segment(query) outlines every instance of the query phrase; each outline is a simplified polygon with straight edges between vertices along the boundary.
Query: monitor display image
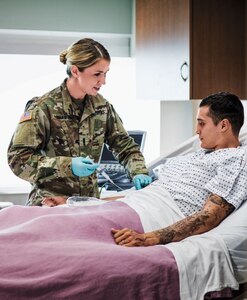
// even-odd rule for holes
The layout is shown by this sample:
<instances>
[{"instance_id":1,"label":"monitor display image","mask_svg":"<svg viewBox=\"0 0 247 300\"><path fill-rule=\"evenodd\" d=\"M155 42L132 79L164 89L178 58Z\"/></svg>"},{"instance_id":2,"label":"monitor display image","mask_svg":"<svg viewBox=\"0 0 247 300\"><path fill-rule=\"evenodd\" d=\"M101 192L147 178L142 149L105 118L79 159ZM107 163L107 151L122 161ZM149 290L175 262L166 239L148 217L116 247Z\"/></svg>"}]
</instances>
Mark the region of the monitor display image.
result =
<instances>
[{"instance_id":1,"label":"monitor display image","mask_svg":"<svg viewBox=\"0 0 247 300\"><path fill-rule=\"evenodd\" d=\"M108 148L108 146L104 144L100 160L100 164L110 164L110 163L114 164L118 164L118 162L115 158L112 153ZM145 131L141 131L135 130L137 131L128 131L128 133L134 140L139 146L141 151L143 151L145 142L146 133Z\"/></svg>"}]
</instances>

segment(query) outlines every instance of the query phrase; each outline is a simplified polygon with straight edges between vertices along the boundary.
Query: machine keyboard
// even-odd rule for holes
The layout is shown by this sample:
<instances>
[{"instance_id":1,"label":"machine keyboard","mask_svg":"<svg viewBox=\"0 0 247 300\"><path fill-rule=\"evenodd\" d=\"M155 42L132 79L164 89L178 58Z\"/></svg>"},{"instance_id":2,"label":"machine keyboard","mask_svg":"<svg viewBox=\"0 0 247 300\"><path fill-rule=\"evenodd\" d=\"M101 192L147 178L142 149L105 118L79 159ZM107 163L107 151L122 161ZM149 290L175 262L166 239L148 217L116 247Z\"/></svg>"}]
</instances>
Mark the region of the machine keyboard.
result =
<instances>
[{"instance_id":1,"label":"machine keyboard","mask_svg":"<svg viewBox=\"0 0 247 300\"><path fill-rule=\"evenodd\" d=\"M116 174L120 175L125 173L125 170L123 166L119 164L100 164L100 168L104 170L108 175L118 173Z\"/></svg>"}]
</instances>

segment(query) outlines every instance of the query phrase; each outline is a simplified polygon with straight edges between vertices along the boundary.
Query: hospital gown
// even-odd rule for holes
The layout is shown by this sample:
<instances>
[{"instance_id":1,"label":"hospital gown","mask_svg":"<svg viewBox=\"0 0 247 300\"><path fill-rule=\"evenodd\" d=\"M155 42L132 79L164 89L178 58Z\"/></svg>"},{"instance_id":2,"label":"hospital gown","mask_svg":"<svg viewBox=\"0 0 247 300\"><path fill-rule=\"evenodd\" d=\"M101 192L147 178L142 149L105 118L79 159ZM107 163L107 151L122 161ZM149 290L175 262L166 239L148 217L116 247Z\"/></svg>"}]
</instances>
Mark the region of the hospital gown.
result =
<instances>
[{"instance_id":1,"label":"hospital gown","mask_svg":"<svg viewBox=\"0 0 247 300\"><path fill-rule=\"evenodd\" d=\"M158 179L151 184L154 186L159 186L168 191L184 215L187 216L200 210L203 206L206 200L211 193L217 194L235 207L238 208L247 197L247 179L246 156L246 152L245 148L227 148L214 151L208 151L201 149L191 154L176 157L168 159L166 163L160 167Z\"/></svg>"}]
</instances>

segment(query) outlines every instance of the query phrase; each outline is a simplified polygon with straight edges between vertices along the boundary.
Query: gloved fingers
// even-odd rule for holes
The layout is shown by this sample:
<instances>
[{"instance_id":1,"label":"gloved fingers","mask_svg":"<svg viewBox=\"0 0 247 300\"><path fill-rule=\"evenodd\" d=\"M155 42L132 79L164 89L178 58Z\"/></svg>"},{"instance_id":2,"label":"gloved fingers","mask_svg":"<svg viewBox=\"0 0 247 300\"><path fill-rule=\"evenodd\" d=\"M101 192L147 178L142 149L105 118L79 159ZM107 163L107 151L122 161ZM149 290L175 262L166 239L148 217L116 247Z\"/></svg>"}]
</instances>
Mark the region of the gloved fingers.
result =
<instances>
[{"instance_id":1,"label":"gloved fingers","mask_svg":"<svg viewBox=\"0 0 247 300\"><path fill-rule=\"evenodd\" d=\"M146 181L146 185L150 185L148 184L152 183L152 178L149 176L147 176L145 177Z\"/></svg>"},{"instance_id":2,"label":"gloved fingers","mask_svg":"<svg viewBox=\"0 0 247 300\"><path fill-rule=\"evenodd\" d=\"M82 157L82 158L81 162L87 164L94 164L93 160L88 157Z\"/></svg>"},{"instance_id":3,"label":"gloved fingers","mask_svg":"<svg viewBox=\"0 0 247 300\"><path fill-rule=\"evenodd\" d=\"M88 157L73 157L71 166L73 174L76 176L83 177L91 175L99 166L99 164L94 163L93 160Z\"/></svg>"},{"instance_id":4,"label":"gloved fingers","mask_svg":"<svg viewBox=\"0 0 247 300\"><path fill-rule=\"evenodd\" d=\"M142 188L140 179L138 178L134 178L134 183L136 190L140 190Z\"/></svg>"},{"instance_id":5,"label":"gloved fingers","mask_svg":"<svg viewBox=\"0 0 247 300\"><path fill-rule=\"evenodd\" d=\"M94 163L94 162L91 158L87 157L83 158L82 159L82 163L87 164L87 166L86 166L88 170L93 170L97 169L100 165L98 163Z\"/></svg>"},{"instance_id":6,"label":"gloved fingers","mask_svg":"<svg viewBox=\"0 0 247 300\"><path fill-rule=\"evenodd\" d=\"M148 183L148 177L147 176L143 176L141 179L141 185L147 185Z\"/></svg>"},{"instance_id":7,"label":"gloved fingers","mask_svg":"<svg viewBox=\"0 0 247 300\"><path fill-rule=\"evenodd\" d=\"M144 187L149 184L149 182L147 178L144 177L139 179L141 187Z\"/></svg>"},{"instance_id":8,"label":"gloved fingers","mask_svg":"<svg viewBox=\"0 0 247 300\"><path fill-rule=\"evenodd\" d=\"M84 163L83 163L86 169L90 171L95 171L95 168L96 170L99 166L99 164L91 163L92 164Z\"/></svg>"},{"instance_id":9,"label":"gloved fingers","mask_svg":"<svg viewBox=\"0 0 247 300\"><path fill-rule=\"evenodd\" d=\"M137 190L142 188L148 185L152 182L152 178L150 176L142 174L141 174L134 176L134 181L135 187Z\"/></svg>"}]
</instances>

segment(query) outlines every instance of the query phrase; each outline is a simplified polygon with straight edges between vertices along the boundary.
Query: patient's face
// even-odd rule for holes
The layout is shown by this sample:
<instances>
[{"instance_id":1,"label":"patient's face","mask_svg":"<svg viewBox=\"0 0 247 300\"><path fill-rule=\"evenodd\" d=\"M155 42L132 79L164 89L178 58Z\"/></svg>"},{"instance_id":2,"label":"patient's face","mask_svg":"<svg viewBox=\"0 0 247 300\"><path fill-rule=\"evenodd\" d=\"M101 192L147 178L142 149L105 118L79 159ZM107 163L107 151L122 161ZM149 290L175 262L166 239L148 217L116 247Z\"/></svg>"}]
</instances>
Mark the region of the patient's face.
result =
<instances>
[{"instance_id":1,"label":"patient's face","mask_svg":"<svg viewBox=\"0 0 247 300\"><path fill-rule=\"evenodd\" d=\"M197 123L196 132L199 136L199 138L201 142L201 147L207 149L219 149L221 148L220 144L221 140L221 122L219 122L216 126L213 122L212 118L208 116L209 111L209 107L207 106L203 106L198 109L197 118Z\"/></svg>"}]
</instances>

